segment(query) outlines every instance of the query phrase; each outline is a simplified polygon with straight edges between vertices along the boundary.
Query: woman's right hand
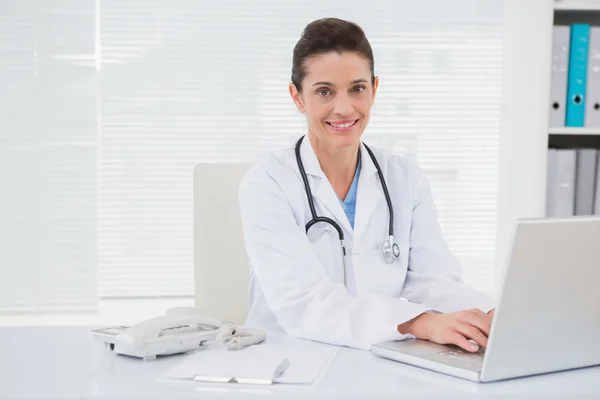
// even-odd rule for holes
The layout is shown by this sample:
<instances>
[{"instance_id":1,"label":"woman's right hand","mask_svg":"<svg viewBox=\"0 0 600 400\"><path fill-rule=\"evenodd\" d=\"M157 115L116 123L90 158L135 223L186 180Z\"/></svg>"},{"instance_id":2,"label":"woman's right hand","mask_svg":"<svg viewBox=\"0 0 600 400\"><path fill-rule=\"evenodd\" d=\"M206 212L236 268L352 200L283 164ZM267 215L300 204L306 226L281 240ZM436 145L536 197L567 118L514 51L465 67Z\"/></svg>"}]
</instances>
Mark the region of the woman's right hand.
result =
<instances>
[{"instance_id":1,"label":"woman's right hand","mask_svg":"<svg viewBox=\"0 0 600 400\"><path fill-rule=\"evenodd\" d=\"M398 331L402 334L411 334L417 338L431 341L440 344L453 344L458 346L469 352L475 352L480 348L469 340L475 341L480 346L487 347L488 337L490 332L492 320L491 316L478 309L472 309L449 314L433 314L425 313L405 323L398 326Z\"/></svg>"}]
</instances>

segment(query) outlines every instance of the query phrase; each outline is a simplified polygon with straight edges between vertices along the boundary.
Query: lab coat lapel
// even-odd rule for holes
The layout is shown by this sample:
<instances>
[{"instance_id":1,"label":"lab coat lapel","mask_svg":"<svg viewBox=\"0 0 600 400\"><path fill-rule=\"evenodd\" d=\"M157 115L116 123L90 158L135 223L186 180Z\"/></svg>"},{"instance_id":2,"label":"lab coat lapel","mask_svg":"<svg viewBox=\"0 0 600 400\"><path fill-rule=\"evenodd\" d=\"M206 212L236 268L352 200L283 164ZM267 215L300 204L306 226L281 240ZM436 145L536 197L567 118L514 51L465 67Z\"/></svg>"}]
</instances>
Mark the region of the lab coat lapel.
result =
<instances>
[{"instance_id":1,"label":"lab coat lapel","mask_svg":"<svg viewBox=\"0 0 600 400\"><path fill-rule=\"evenodd\" d=\"M353 232L352 228L344 211L339 198L333 189L328 179L323 172L317 158L307 137L306 136L301 145L301 155L305 170L307 174L310 183L313 196L333 214L335 220L345 232L345 236L349 235L352 236Z\"/></svg>"},{"instance_id":2,"label":"lab coat lapel","mask_svg":"<svg viewBox=\"0 0 600 400\"><path fill-rule=\"evenodd\" d=\"M356 205L354 232L354 238L355 242L360 241L360 237L364 233L373 214L378 206L384 207L386 205L379 203L384 199L383 188L379 180L376 167L364 145L361 144L361 161L362 167L358 183ZM385 177L386 166L384 160L378 159L379 164ZM385 230L387 231L387 225Z\"/></svg>"}]
</instances>

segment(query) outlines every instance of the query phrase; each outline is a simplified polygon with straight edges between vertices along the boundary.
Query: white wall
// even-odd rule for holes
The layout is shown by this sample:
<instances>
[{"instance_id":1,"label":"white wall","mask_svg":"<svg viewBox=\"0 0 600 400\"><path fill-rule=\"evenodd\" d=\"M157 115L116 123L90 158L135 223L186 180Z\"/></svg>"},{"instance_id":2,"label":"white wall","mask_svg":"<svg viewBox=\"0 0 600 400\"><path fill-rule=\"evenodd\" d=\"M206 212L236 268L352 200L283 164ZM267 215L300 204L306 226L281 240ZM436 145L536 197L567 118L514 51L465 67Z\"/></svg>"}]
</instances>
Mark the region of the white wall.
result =
<instances>
[{"instance_id":1,"label":"white wall","mask_svg":"<svg viewBox=\"0 0 600 400\"><path fill-rule=\"evenodd\" d=\"M514 225L516 218L543 217L545 212L546 164L547 147L548 109L553 14L552 0L523 1L519 0L506 0L505 5L504 63L503 82L499 180L497 249L496 254L497 274L495 282L500 283L510 245Z\"/></svg>"}]
</instances>

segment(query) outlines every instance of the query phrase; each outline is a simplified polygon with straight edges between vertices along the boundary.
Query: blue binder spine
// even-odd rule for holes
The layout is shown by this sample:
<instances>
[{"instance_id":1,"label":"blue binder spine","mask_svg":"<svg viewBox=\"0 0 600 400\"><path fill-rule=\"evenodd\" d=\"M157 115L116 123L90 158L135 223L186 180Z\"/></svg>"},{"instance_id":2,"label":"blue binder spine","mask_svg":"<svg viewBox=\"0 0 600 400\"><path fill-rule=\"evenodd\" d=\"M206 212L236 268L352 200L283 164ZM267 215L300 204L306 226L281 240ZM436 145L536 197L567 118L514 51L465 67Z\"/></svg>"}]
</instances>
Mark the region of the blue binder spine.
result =
<instances>
[{"instance_id":1,"label":"blue binder spine","mask_svg":"<svg viewBox=\"0 0 600 400\"><path fill-rule=\"evenodd\" d=\"M571 29L567 93L566 106L567 104L565 125L572 127L583 127L585 118L586 85L590 28L590 24L572 24Z\"/></svg>"}]
</instances>

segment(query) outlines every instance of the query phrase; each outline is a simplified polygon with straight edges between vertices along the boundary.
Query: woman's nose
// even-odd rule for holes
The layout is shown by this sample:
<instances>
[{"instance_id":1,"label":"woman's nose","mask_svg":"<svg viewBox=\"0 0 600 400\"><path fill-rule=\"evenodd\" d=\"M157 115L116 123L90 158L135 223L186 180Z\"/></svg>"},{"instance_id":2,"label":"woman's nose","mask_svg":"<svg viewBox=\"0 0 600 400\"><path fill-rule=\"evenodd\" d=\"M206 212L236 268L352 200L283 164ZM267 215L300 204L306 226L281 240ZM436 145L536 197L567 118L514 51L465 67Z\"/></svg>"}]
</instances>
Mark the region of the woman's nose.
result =
<instances>
[{"instance_id":1,"label":"woman's nose","mask_svg":"<svg viewBox=\"0 0 600 400\"><path fill-rule=\"evenodd\" d=\"M342 115L347 115L352 113L353 109L352 101L350 97L351 96L349 96L345 94L340 94L342 95L337 96L334 108L334 112L337 114Z\"/></svg>"}]
</instances>

